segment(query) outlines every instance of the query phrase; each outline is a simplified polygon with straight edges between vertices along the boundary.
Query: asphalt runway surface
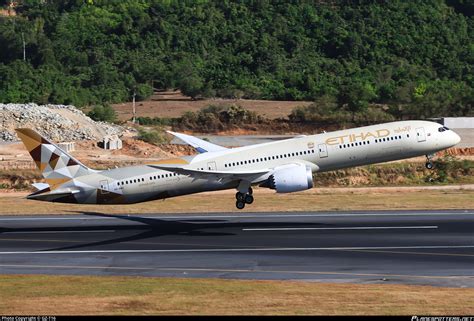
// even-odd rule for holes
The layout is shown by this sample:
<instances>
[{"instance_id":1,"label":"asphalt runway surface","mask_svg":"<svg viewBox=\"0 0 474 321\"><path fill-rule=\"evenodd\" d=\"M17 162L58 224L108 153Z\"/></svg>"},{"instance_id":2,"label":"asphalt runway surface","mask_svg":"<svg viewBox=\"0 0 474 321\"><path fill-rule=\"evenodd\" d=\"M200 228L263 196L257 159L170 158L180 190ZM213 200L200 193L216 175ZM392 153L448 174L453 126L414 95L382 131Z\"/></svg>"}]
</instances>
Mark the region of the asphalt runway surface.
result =
<instances>
[{"instance_id":1,"label":"asphalt runway surface","mask_svg":"<svg viewBox=\"0 0 474 321\"><path fill-rule=\"evenodd\" d=\"M300 280L330 282L418 284L439 286L474 287L474 210L455 211L382 211L348 212L244 213L145 215L111 215L84 212L72 215L0 216L0 274L117 275L212 278Z\"/></svg>"}]
</instances>

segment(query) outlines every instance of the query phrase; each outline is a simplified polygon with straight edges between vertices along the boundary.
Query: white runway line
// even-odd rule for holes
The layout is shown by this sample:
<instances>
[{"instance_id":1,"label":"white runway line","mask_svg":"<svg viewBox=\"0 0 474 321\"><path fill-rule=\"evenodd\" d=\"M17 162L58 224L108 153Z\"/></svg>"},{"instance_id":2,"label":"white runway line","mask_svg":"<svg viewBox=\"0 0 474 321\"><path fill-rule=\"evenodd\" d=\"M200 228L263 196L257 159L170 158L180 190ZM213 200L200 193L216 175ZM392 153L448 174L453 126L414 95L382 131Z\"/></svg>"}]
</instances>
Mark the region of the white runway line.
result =
<instances>
[{"instance_id":1,"label":"white runway line","mask_svg":"<svg viewBox=\"0 0 474 321\"><path fill-rule=\"evenodd\" d=\"M364 273L348 272L326 271L303 271L281 270L246 269L230 269L208 268L178 267L142 267L132 266L128 267L114 266L94 266L78 265L74 266L70 265L49 265L17 264L0 264L0 267L11 268L30 268L41 269L45 268L50 269L84 269L129 270L133 271L137 270L144 271L152 271L177 272L181 273L186 272L195 272L200 273L204 272L231 273L250 273L255 274L259 273L274 274L286 274L309 275L327 275L346 276L369 277L412 278L433 279L466 279L471 280L474 276L474 275L412 275L402 274L380 273Z\"/></svg>"},{"instance_id":2,"label":"white runway line","mask_svg":"<svg viewBox=\"0 0 474 321\"><path fill-rule=\"evenodd\" d=\"M53 220L100 220L119 219L136 218L159 219L180 219L184 220L193 219L228 218L281 218L304 217L329 217L374 216L439 216L462 215L474 215L474 212L467 211L461 212L408 212L403 211L402 213L371 213L367 212L357 213L340 213L334 212L334 214L330 213L318 214L319 213L309 214L301 214L297 213L293 214L265 214L265 212L252 214L234 215L197 215L189 216L186 214L174 216L159 216L161 215L146 216L131 214L133 215L118 215L115 217L36 217L38 218L30 217L20 217L0 218L0 221L30 221Z\"/></svg>"},{"instance_id":3,"label":"white runway line","mask_svg":"<svg viewBox=\"0 0 474 321\"><path fill-rule=\"evenodd\" d=\"M377 230L400 229L438 229L438 226L374 226L370 227L370 226L364 227L333 227L311 228L254 228L245 228L241 231L288 231L309 230Z\"/></svg>"},{"instance_id":4,"label":"white runway line","mask_svg":"<svg viewBox=\"0 0 474 321\"><path fill-rule=\"evenodd\" d=\"M66 234L73 233L98 233L117 232L114 230L94 230L74 231L69 231L63 230L65 231L19 231L3 232L0 234L43 234L62 233L68 233Z\"/></svg>"},{"instance_id":5,"label":"white runway line","mask_svg":"<svg viewBox=\"0 0 474 321\"><path fill-rule=\"evenodd\" d=\"M226 248L204 249L182 249L144 250L82 250L68 250L60 251L62 250L44 251L8 251L0 252L0 255L25 254L31 255L32 254L89 254L112 253L175 253L214 252L254 252L277 251L336 251L359 250L380 250L403 249L453 249L474 248L474 245L439 245L425 246L398 246L376 247L321 247L299 248Z\"/></svg>"}]
</instances>

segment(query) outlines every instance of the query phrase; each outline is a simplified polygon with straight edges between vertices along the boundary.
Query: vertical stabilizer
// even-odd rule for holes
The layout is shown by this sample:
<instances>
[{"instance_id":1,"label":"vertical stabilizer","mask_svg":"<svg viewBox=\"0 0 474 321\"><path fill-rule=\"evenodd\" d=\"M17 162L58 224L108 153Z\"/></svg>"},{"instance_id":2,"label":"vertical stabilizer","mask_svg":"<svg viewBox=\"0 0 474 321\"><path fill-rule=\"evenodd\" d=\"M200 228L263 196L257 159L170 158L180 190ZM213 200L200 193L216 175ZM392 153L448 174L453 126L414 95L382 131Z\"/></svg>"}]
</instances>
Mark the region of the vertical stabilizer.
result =
<instances>
[{"instance_id":1,"label":"vertical stabilizer","mask_svg":"<svg viewBox=\"0 0 474 321\"><path fill-rule=\"evenodd\" d=\"M34 130L26 128L20 128L16 130L18 136L22 141L28 151L45 179L51 190L52 190L76 177L82 176L90 173L94 171L87 167L53 143L39 134Z\"/></svg>"}]
</instances>

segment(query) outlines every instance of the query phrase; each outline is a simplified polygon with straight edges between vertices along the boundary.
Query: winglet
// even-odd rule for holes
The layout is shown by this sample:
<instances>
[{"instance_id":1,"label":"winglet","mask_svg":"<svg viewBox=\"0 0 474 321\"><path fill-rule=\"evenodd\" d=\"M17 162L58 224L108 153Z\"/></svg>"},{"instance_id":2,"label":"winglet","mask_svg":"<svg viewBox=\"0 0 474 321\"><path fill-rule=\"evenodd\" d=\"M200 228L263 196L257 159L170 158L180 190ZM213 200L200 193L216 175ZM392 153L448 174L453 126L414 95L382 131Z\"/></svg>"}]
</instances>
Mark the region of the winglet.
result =
<instances>
[{"instance_id":1,"label":"winglet","mask_svg":"<svg viewBox=\"0 0 474 321\"><path fill-rule=\"evenodd\" d=\"M170 134L176 137L195 148L199 153L212 152L227 150L227 148L214 144L211 143L193 136L188 135L180 133L173 132L171 131L166 131Z\"/></svg>"}]
</instances>

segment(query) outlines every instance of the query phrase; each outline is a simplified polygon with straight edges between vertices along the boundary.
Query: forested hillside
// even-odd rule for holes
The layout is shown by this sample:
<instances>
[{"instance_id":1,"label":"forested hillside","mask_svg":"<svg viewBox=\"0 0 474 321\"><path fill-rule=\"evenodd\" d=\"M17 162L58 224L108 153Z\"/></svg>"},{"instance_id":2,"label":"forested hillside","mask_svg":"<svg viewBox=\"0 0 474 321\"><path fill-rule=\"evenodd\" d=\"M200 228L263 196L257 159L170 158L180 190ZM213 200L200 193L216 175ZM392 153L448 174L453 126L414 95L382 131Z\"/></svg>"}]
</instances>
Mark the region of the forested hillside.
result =
<instances>
[{"instance_id":1,"label":"forested hillside","mask_svg":"<svg viewBox=\"0 0 474 321\"><path fill-rule=\"evenodd\" d=\"M371 103L387 104L394 115L404 112L417 117L472 114L474 97L474 4L471 0L389 1L257 1L87 0L23 0L15 8L16 16L0 16L0 102L70 103L79 106L130 100L134 91L140 100L152 94L152 88L178 88L192 97L234 97L283 100L320 100L351 111L361 111ZM6 7L10 1L0 1L0 6Z\"/></svg>"}]
</instances>

